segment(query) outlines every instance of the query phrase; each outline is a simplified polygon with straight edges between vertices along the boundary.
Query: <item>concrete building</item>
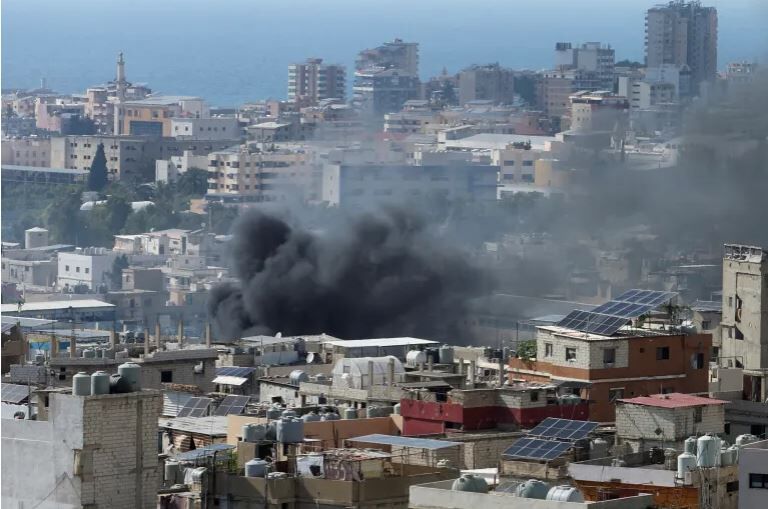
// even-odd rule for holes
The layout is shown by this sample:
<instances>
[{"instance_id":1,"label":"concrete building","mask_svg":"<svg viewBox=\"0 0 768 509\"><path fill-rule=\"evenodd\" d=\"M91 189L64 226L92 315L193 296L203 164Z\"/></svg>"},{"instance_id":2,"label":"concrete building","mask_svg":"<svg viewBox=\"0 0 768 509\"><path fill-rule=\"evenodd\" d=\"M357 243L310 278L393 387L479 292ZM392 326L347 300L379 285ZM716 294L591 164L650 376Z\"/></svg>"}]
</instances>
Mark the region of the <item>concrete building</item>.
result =
<instances>
[{"instance_id":1,"label":"concrete building","mask_svg":"<svg viewBox=\"0 0 768 509\"><path fill-rule=\"evenodd\" d=\"M178 156L188 151L193 155L206 155L213 151L226 149L239 142L234 132L235 138L228 140L207 140L203 141L182 139L121 136L69 136L53 138L51 142L51 163L53 167L89 170L99 144L103 144L109 173L112 179L146 175L154 168L156 160L165 160L173 156Z\"/></svg>"},{"instance_id":2,"label":"concrete building","mask_svg":"<svg viewBox=\"0 0 768 509\"><path fill-rule=\"evenodd\" d=\"M410 43L404 42L400 39L395 39L391 42L387 42L380 46L370 49L366 49L360 52L356 60L355 68L358 70L370 68L399 69L403 75L418 77L419 65L418 43Z\"/></svg>"},{"instance_id":3,"label":"concrete building","mask_svg":"<svg viewBox=\"0 0 768 509\"><path fill-rule=\"evenodd\" d=\"M646 67L652 68L671 63L679 67L687 66L691 71L692 90L694 94L699 94L699 86L702 82L714 80L717 72L717 44L718 38L717 23L717 12L715 7L703 7L699 1L674 0L651 8L646 12L646 34L645 41Z\"/></svg>"},{"instance_id":4,"label":"concrete building","mask_svg":"<svg viewBox=\"0 0 768 509\"><path fill-rule=\"evenodd\" d=\"M599 42L588 42L576 47L567 42L557 42L555 49L555 69L562 70L574 69L583 71L596 73L597 79L600 83L600 88L607 90L613 90L614 76L615 51L608 45L604 45Z\"/></svg>"},{"instance_id":5,"label":"concrete building","mask_svg":"<svg viewBox=\"0 0 768 509\"><path fill-rule=\"evenodd\" d=\"M656 507L737 509L740 489L738 465L732 465L698 468L687 471L683 477L678 477L676 469L664 466L664 454L640 453L626 453L619 452L618 457L623 461L619 462L613 457L609 457L571 463L567 467L567 471L573 483L583 493L586 500L595 503L610 498L643 494L653 496L650 507Z\"/></svg>"},{"instance_id":6,"label":"concrete building","mask_svg":"<svg viewBox=\"0 0 768 509\"><path fill-rule=\"evenodd\" d=\"M117 255L111 251L101 248L87 248L83 250L72 252L58 252L58 265L57 284L59 288L83 286L95 291L100 287L111 287L110 275Z\"/></svg>"},{"instance_id":7,"label":"concrete building","mask_svg":"<svg viewBox=\"0 0 768 509\"><path fill-rule=\"evenodd\" d=\"M3 283L14 283L24 286L34 286L52 288L57 280L57 260L48 253L36 251L19 250L15 252L8 252L3 254L2 259L2 279Z\"/></svg>"},{"instance_id":8,"label":"concrete building","mask_svg":"<svg viewBox=\"0 0 768 509\"><path fill-rule=\"evenodd\" d=\"M725 407L727 401L677 393L668 393L617 400L616 405L616 445L628 444L633 452L642 452L649 451L653 448L672 448L680 452L684 450L683 443L686 438L708 434L722 434L725 429Z\"/></svg>"},{"instance_id":9,"label":"concrete building","mask_svg":"<svg viewBox=\"0 0 768 509\"><path fill-rule=\"evenodd\" d=\"M738 465L739 475L739 496L738 509L762 509L768 502L768 439L746 445L739 451Z\"/></svg>"},{"instance_id":10,"label":"concrete building","mask_svg":"<svg viewBox=\"0 0 768 509\"><path fill-rule=\"evenodd\" d=\"M153 96L143 99L124 102L120 108L123 112L122 126L121 133L128 135L137 135L159 137L170 137L174 136L172 120L180 117L201 118L210 118L210 111L208 106L200 97L184 96Z\"/></svg>"},{"instance_id":11,"label":"concrete building","mask_svg":"<svg viewBox=\"0 0 768 509\"><path fill-rule=\"evenodd\" d=\"M295 63L288 66L288 101L300 103L305 106L315 106L320 102L327 99L336 99L344 101L346 97L346 70L344 66L336 64L324 64L321 58L311 58L302 63Z\"/></svg>"},{"instance_id":12,"label":"concrete building","mask_svg":"<svg viewBox=\"0 0 768 509\"><path fill-rule=\"evenodd\" d=\"M114 320L114 305L95 299L74 299L72 300L56 300L36 302L25 302L20 305L16 303L0 305L0 314L12 314L20 317L53 320L60 320L73 321L79 324L93 322L109 322Z\"/></svg>"},{"instance_id":13,"label":"concrete building","mask_svg":"<svg viewBox=\"0 0 768 509\"><path fill-rule=\"evenodd\" d=\"M346 207L364 207L376 202L401 202L415 199L419 200L435 196L444 196L450 199L464 199L482 201L496 199L496 192L498 168L494 166L474 165L420 166L396 165L360 165L326 164L323 170L322 201L332 205Z\"/></svg>"},{"instance_id":14,"label":"concrete building","mask_svg":"<svg viewBox=\"0 0 768 509\"><path fill-rule=\"evenodd\" d=\"M157 494L162 478L162 471L158 462L157 424L162 406L162 395L153 389L130 393L78 396L61 392L43 392L36 397L39 402L37 420L4 419L2 430L2 502L6 504L20 507L57 508L142 508L155 507Z\"/></svg>"},{"instance_id":15,"label":"concrete building","mask_svg":"<svg viewBox=\"0 0 768 509\"><path fill-rule=\"evenodd\" d=\"M155 181L168 183L177 181L179 177L188 171L189 169L194 168L205 170L208 164L208 159L207 155L196 155L191 151L185 150L181 156L172 156L166 160L159 159L155 161Z\"/></svg>"},{"instance_id":16,"label":"concrete building","mask_svg":"<svg viewBox=\"0 0 768 509\"><path fill-rule=\"evenodd\" d=\"M512 104L514 100L514 85L515 75L513 70L501 67L498 63L480 66L475 65L461 71L458 75L458 91L459 105L463 105L476 100L488 100L496 104Z\"/></svg>"},{"instance_id":17,"label":"concrete building","mask_svg":"<svg viewBox=\"0 0 768 509\"><path fill-rule=\"evenodd\" d=\"M666 82L650 83L645 81L633 80L627 77L619 77L619 95L628 98L630 111L633 113L639 110L647 110L654 106L673 103L677 97L675 84Z\"/></svg>"},{"instance_id":18,"label":"concrete building","mask_svg":"<svg viewBox=\"0 0 768 509\"><path fill-rule=\"evenodd\" d=\"M711 336L707 334L688 335L653 330L631 329L621 330L610 336L588 333L554 325L537 327L537 360L510 359L510 377L534 381L576 380L590 383L589 387L581 390L581 398L590 400L590 419L603 422L615 421L615 402L625 397L674 392L691 393L708 393L708 369L711 352Z\"/></svg>"},{"instance_id":19,"label":"concrete building","mask_svg":"<svg viewBox=\"0 0 768 509\"><path fill-rule=\"evenodd\" d=\"M208 192L205 198L209 201L219 201L226 203L245 203L316 199L319 175L315 171L311 153L303 148L275 148L255 144L233 147L229 150L213 152L208 157Z\"/></svg>"},{"instance_id":20,"label":"concrete building","mask_svg":"<svg viewBox=\"0 0 768 509\"><path fill-rule=\"evenodd\" d=\"M447 480L411 486L410 491L408 508L413 509L433 509L437 507L447 509L474 509L478 508L491 509L622 509L645 509L652 505L653 499L652 495L640 494L632 496L622 495L611 500L593 501L586 502L549 500L521 497L517 496L511 490L482 492L458 491L452 488L454 480Z\"/></svg>"},{"instance_id":21,"label":"concrete building","mask_svg":"<svg viewBox=\"0 0 768 509\"><path fill-rule=\"evenodd\" d=\"M355 76L353 104L364 116L381 117L387 113L399 112L407 100L419 99L420 94L420 83L418 77L406 74L399 69L390 69L378 67L359 70L355 72Z\"/></svg>"},{"instance_id":22,"label":"concrete building","mask_svg":"<svg viewBox=\"0 0 768 509\"><path fill-rule=\"evenodd\" d=\"M733 367L744 367L745 384L744 389L748 400L761 402L768 400L768 252L760 247L726 244L724 248L723 264L721 340L722 344L721 359L726 360L731 359Z\"/></svg>"},{"instance_id":23,"label":"concrete building","mask_svg":"<svg viewBox=\"0 0 768 509\"><path fill-rule=\"evenodd\" d=\"M207 118L175 118L171 119L171 136L177 139L190 140L197 140L201 141L210 140L220 141L225 140L238 140L241 136L238 118L232 117L209 117Z\"/></svg>"},{"instance_id":24,"label":"concrete building","mask_svg":"<svg viewBox=\"0 0 768 509\"><path fill-rule=\"evenodd\" d=\"M537 106L550 117L557 118L564 116L570 109L569 97L578 91L593 91L604 90L599 76L596 71L587 71L580 69L557 69L559 70L545 71L538 85L539 89L537 95Z\"/></svg>"},{"instance_id":25,"label":"concrete building","mask_svg":"<svg viewBox=\"0 0 768 509\"><path fill-rule=\"evenodd\" d=\"M38 167L51 167L51 142L50 138L27 138L17 138L3 139L1 151L2 155L2 164L21 166Z\"/></svg>"},{"instance_id":26,"label":"concrete building","mask_svg":"<svg viewBox=\"0 0 768 509\"><path fill-rule=\"evenodd\" d=\"M570 115L570 131L577 132L612 132L617 130L623 133L628 123L629 102L626 97L616 95L611 92L605 91L589 92L583 91L569 96L571 108Z\"/></svg>"}]
</instances>

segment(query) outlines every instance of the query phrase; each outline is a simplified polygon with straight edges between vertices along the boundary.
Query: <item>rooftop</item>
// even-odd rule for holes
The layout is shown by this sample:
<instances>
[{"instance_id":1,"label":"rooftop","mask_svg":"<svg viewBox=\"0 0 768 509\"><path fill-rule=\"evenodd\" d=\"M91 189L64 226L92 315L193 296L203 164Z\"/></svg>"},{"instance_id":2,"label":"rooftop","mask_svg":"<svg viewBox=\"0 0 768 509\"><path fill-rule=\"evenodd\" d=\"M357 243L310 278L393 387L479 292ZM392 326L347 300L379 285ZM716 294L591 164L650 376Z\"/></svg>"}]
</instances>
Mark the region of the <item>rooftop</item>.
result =
<instances>
[{"instance_id":1,"label":"rooftop","mask_svg":"<svg viewBox=\"0 0 768 509\"><path fill-rule=\"evenodd\" d=\"M727 401L697 396L690 394L672 393L666 394L658 394L625 399L619 399L620 402L625 403L662 408L672 408L693 407L705 405L716 405L728 403Z\"/></svg>"},{"instance_id":2,"label":"rooftop","mask_svg":"<svg viewBox=\"0 0 768 509\"><path fill-rule=\"evenodd\" d=\"M349 340L335 340L325 341L323 344L348 348L381 347L424 345L438 344L437 341L408 337L402 337L398 338L381 338L371 339Z\"/></svg>"},{"instance_id":3,"label":"rooftop","mask_svg":"<svg viewBox=\"0 0 768 509\"><path fill-rule=\"evenodd\" d=\"M159 418L159 427L162 429L168 429L190 433L194 433L211 436L227 436L227 416L207 416L205 417L176 417L171 419L163 418Z\"/></svg>"},{"instance_id":4,"label":"rooftop","mask_svg":"<svg viewBox=\"0 0 768 509\"><path fill-rule=\"evenodd\" d=\"M31 173L34 172L58 174L65 174L77 176L85 175L89 174L89 170L78 169L60 168L37 167L29 166L2 164L2 170L17 171L27 172Z\"/></svg>"},{"instance_id":5,"label":"rooftop","mask_svg":"<svg viewBox=\"0 0 768 509\"><path fill-rule=\"evenodd\" d=\"M20 306L16 304L2 304L0 307L0 312L4 314L7 313L45 311L72 309L115 308L113 304L94 299L83 299L81 300L64 300L37 302L31 302L25 303Z\"/></svg>"},{"instance_id":6,"label":"rooftop","mask_svg":"<svg viewBox=\"0 0 768 509\"><path fill-rule=\"evenodd\" d=\"M347 439L347 441L371 444L397 446L402 447L435 450L453 447L457 447L463 445L459 442L455 442L440 440L406 437L390 435L376 434L371 434Z\"/></svg>"},{"instance_id":7,"label":"rooftop","mask_svg":"<svg viewBox=\"0 0 768 509\"><path fill-rule=\"evenodd\" d=\"M126 104L142 106L164 106L177 104L183 101L202 101L201 97L192 96L170 95L157 95L159 96L149 97L144 99L132 101L126 101Z\"/></svg>"}]
</instances>

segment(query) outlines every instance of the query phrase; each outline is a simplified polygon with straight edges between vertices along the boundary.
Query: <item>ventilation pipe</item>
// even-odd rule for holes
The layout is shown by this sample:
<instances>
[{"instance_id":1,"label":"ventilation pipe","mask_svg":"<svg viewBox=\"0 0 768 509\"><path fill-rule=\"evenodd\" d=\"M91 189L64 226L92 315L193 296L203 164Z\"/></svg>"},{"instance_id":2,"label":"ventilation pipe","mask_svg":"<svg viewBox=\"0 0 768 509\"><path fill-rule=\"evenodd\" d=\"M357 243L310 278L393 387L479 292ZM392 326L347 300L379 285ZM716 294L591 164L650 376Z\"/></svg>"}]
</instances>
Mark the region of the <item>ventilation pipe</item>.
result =
<instances>
[{"instance_id":1,"label":"ventilation pipe","mask_svg":"<svg viewBox=\"0 0 768 509\"><path fill-rule=\"evenodd\" d=\"M161 349L161 329L159 321L155 323L155 332L154 336L155 336L156 347L158 351Z\"/></svg>"},{"instance_id":2,"label":"ventilation pipe","mask_svg":"<svg viewBox=\"0 0 768 509\"><path fill-rule=\"evenodd\" d=\"M76 358L76 340L75 336L74 331L72 331L72 335L70 339L69 354L70 358Z\"/></svg>"},{"instance_id":3,"label":"ventilation pipe","mask_svg":"<svg viewBox=\"0 0 768 509\"><path fill-rule=\"evenodd\" d=\"M474 388L474 386L476 382L476 360L471 360L470 362L468 378L469 382L470 382Z\"/></svg>"},{"instance_id":4,"label":"ventilation pipe","mask_svg":"<svg viewBox=\"0 0 768 509\"><path fill-rule=\"evenodd\" d=\"M505 359L503 353L499 359L498 366L499 373L498 371L498 383L499 387L503 387L505 380Z\"/></svg>"},{"instance_id":5,"label":"ventilation pipe","mask_svg":"<svg viewBox=\"0 0 768 509\"><path fill-rule=\"evenodd\" d=\"M205 325L205 343L207 348L210 348L212 345L212 329L211 324L212 323L208 322Z\"/></svg>"},{"instance_id":6,"label":"ventilation pipe","mask_svg":"<svg viewBox=\"0 0 768 509\"><path fill-rule=\"evenodd\" d=\"M178 331L177 333L179 345L180 349L183 344L184 334L184 328L183 321L181 318L178 323Z\"/></svg>"},{"instance_id":7,"label":"ventilation pipe","mask_svg":"<svg viewBox=\"0 0 768 509\"><path fill-rule=\"evenodd\" d=\"M433 372L433 358L430 354L428 357L427 365L428 369L429 372Z\"/></svg>"},{"instance_id":8,"label":"ventilation pipe","mask_svg":"<svg viewBox=\"0 0 768 509\"><path fill-rule=\"evenodd\" d=\"M116 351L117 347L117 334L114 330L109 332L109 342L110 348L114 351Z\"/></svg>"},{"instance_id":9,"label":"ventilation pipe","mask_svg":"<svg viewBox=\"0 0 768 509\"><path fill-rule=\"evenodd\" d=\"M150 355L150 344L152 339L149 334L149 333L148 329L147 331L144 338L144 353L145 357Z\"/></svg>"},{"instance_id":10,"label":"ventilation pipe","mask_svg":"<svg viewBox=\"0 0 768 509\"><path fill-rule=\"evenodd\" d=\"M395 360L394 358L390 358L388 364L388 376L389 384L390 386L394 386L395 380Z\"/></svg>"},{"instance_id":11,"label":"ventilation pipe","mask_svg":"<svg viewBox=\"0 0 768 509\"><path fill-rule=\"evenodd\" d=\"M374 368L374 363L371 359L368 362L368 373L369 387L375 385L373 384Z\"/></svg>"}]
</instances>

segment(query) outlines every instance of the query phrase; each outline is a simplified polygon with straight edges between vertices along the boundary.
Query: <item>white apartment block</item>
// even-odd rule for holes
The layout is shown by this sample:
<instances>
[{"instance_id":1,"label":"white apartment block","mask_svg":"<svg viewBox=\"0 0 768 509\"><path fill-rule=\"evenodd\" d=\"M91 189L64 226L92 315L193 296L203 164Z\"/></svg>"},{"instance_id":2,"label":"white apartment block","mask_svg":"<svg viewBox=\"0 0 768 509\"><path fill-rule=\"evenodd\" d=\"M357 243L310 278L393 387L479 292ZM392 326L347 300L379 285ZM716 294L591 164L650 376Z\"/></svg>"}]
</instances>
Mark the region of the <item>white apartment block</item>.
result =
<instances>
[{"instance_id":1,"label":"white apartment block","mask_svg":"<svg viewBox=\"0 0 768 509\"><path fill-rule=\"evenodd\" d=\"M285 201L294 199L305 200L317 200L319 175L315 168L311 152L304 149L294 148L273 148L267 145L261 146L239 146L228 150L210 153L208 161L208 200L230 203L265 202Z\"/></svg>"},{"instance_id":2,"label":"white apartment block","mask_svg":"<svg viewBox=\"0 0 768 509\"><path fill-rule=\"evenodd\" d=\"M117 254L104 248L85 248L87 249L66 253L62 252L58 253L58 271L57 282L59 288L70 287L85 285L91 290L95 290L102 285L110 286L110 274Z\"/></svg>"},{"instance_id":3,"label":"white apartment block","mask_svg":"<svg viewBox=\"0 0 768 509\"><path fill-rule=\"evenodd\" d=\"M212 117L208 118L175 118L171 120L171 135L177 139L194 140L234 140L240 138L239 121L234 117Z\"/></svg>"}]
</instances>

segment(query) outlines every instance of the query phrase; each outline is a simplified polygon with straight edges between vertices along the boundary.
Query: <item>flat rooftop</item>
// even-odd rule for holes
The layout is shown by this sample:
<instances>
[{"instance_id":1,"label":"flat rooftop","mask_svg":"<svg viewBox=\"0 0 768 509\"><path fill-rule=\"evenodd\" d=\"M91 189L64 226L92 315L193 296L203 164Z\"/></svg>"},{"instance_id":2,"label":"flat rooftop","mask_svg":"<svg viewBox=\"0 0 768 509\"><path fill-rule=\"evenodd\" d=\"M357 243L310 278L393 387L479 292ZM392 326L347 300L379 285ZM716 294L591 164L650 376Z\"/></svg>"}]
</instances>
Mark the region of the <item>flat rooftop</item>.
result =
<instances>
[{"instance_id":1,"label":"flat rooftop","mask_svg":"<svg viewBox=\"0 0 768 509\"><path fill-rule=\"evenodd\" d=\"M381 338L371 339L349 340L336 340L324 341L324 344L336 347L337 346L345 348L383 347L422 345L427 345L438 344L437 341L408 337L402 337L398 338Z\"/></svg>"},{"instance_id":2,"label":"flat rooftop","mask_svg":"<svg viewBox=\"0 0 768 509\"><path fill-rule=\"evenodd\" d=\"M727 401L688 394L678 393L669 393L665 394L658 394L618 400L622 403L632 404L662 408L673 408L692 407L708 405L719 405L728 403Z\"/></svg>"},{"instance_id":3,"label":"flat rooftop","mask_svg":"<svg viewBox=\"0 0 768 509\"><path fill-rule=\"evenodd\" d=\"M20 306L16 304L4 304L0 305L0 312L4 314L7 313L30 312L41 311L64 310L71 308L74 310L83 309L108 309L115 308L115 305L102 301L94 299L84 299L80 300L62 300L34 302L26 302Z\"/></svg>"},{"instance_id":4,"label":"flat rooftop","mask_svg":"<svg viewBox=\"0 0 768 509\"><path fill-rule=\"evenodd\" d=\"M453 447L457 447L462 445L462 443L442 440L406 437L401 436L378 434L372 434L346 439L347 442L353 442L382 445L386 445L402 447L435 450Z\"/></svg>"}]
</instances>

